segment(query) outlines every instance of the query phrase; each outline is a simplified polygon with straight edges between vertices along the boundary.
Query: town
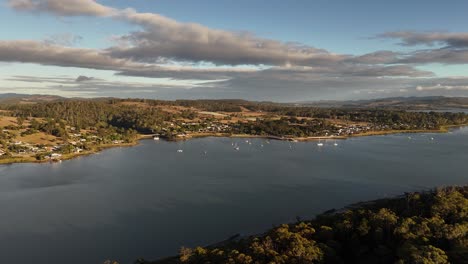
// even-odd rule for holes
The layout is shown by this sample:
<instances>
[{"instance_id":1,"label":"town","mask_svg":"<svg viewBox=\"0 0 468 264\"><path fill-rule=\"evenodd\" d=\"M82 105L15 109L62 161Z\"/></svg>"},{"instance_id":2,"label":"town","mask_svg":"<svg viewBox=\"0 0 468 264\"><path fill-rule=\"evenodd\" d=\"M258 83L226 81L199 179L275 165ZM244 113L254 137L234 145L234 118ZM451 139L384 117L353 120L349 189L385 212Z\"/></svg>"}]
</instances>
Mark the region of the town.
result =
<instances>
[{"instance_id":1,"label":"town","mask_svg":"<svg viewBox=\"0 0 468 264\"><path fill-rule=\"evenodd\" d=\"M408 112L355 110L337 110L278 106L273 110L260 104L252 103L241 105L237 102L212 101L206 102L201 107L198 101L170 102L128 100L110 101L73 101L4 106L0 114L0 162L6 163L15 162L33 162L58 161L97 152L105 148L119 146L130 146L136 144L139 139L148 138L162 139L174 141L209 136L240 137L261 137L280 140L299 141L323 139L327 138L342 139L353 136L406 132L433 131L443 131L444 126L465 124L468 120L465 114L412 113ZM94 119L89 118L83 111L87 108L98 108L102 114Z\"/></svg>"}]
</instances>

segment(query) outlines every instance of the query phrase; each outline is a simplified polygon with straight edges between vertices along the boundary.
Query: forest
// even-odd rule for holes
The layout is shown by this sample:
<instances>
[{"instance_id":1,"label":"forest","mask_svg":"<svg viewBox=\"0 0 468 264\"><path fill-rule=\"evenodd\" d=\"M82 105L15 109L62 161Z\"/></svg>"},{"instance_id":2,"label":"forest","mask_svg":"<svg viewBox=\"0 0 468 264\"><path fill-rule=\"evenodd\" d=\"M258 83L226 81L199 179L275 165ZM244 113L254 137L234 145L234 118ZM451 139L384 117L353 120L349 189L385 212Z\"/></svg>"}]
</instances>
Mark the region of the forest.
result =
<instances>
[{"instance_id":1,"label":"forest","mask_svg":"<svg viewBox=\"0 0 468 264\"><path fill-rule=\"evenodd\" d=\"M237 263L241 264L266 263L288 264L295 263L396 263L400 264L407 263L423 264L438 263L467 263L468 257L468 186L462 187L446 187L423 192L406 193L400 197L359 204L338 211L332 210L322 214L309 221L298 220L296 223L280 225L260 235L231 239L213 246L190 248L181 247L179 256L152 262L140 259L135 262L139 264L200 263Z\"/></svg>"},{"instance_id":2,"label":"forest","mask_svg":"<svg viewBox=\"0 0 468 264\"><path fill-rule=\"evenodd\" d=\"M188 119L192 120L198 117L198 111L206 111L244 114L243 110L283 117L280 121L264 118L255 121L245 122L249 125L239 124L231 133L236 133L282 135L314 135L317 131L333 129L326 120L333 120L341 122L366 122L376 126L399 130L412 129L438 129L443 126L450 125L459 125L468 123L468 115L461 113L421 112L409 112L401 110L359 109L305 107L283 104L237 100L187 100L167 101L143 99L97 99L91 100L75 99L33 104L22 104L0 105L0 109L10 111L15 116L24 118L31 117L51 118L57 121L62 121L79 129L83 128L110 126L123 129L132 129L140 133L149 133L161 130L164 126L164 122L172 122L178 119ZM163 106L175 106L186 107L186 110L177 112L165 111ZM287 122L298 117L315 119L297 126L297 122ZM287 127L287 123L293 127Z\"/></svg>"}]
</instances>

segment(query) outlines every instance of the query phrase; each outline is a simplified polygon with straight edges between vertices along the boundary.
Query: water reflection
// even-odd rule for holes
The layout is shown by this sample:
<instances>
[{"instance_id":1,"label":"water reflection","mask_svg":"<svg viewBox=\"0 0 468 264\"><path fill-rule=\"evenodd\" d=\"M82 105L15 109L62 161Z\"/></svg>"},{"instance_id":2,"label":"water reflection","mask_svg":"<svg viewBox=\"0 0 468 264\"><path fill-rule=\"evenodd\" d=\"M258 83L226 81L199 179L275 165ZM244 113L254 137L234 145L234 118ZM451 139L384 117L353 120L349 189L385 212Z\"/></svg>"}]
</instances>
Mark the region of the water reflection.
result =
<instances>
[{"instance_id":1,"label":"water reflection","mask_svg":"<svg viewBox=\"0 0 468 264\"><path fill-rule=\"evenodd\" d=\"M256 233L281 222L292 221L298 216L306 218L331 208L337 208L353 202L399 194L404 191L417 190L442 185L467 183L468 157L468 128L459 128L448 134L426 134L398 135L358 138L338 142L338 146L334 146L334 141L323 141L324 146L320 147L315 143L269 141L260 139L206 138L177 143L147 140L137 147L109 149L100 154L56 164L20 164L0 166L0 205L2 209L0 241L1 248L0 263L77 263L100 263L107 258L117 259L122 263L130 263L138 257L153 258L174 254L181 245L189 246L209 244L237 233Z\"/></svg>"}]
</instances>

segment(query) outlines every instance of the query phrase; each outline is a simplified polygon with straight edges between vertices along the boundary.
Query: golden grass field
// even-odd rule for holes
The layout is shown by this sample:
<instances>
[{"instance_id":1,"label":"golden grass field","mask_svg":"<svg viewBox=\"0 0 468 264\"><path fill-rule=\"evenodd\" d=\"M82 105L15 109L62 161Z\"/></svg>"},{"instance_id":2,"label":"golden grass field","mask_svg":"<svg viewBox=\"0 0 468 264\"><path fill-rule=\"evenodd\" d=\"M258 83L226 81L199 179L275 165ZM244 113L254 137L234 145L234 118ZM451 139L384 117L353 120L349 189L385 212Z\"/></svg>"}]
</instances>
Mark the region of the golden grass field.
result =
<instances>
[{"instance_id":1,"label":"golden grass field","mask_svg":"<svg viewBox=\"0 0 468 264\"><path fill-rule=\"evenodd\" d=\"M39 132L31 135L19 136L17 138L18 142L19 141L31 143L36 144L50 145L51 144L58 144L63 143L63 141L56 137L52 135L45 134L44 132Z\"/></svg>"},{"instance_id":2,"label":"golden grass field","mask_svg":"<svg viewBox=\"0 0 468 264\"><path fill-rule=\"evenodd\" d=\"M17 126L17 122L15 117L12 117L0 116L0 128L3 128L7 126L14 125L12 126Z\"/></svg>"},{"instance_id":3,"label":"golden grass field","mask_svg":"<svg viewBox=\"0 0 468 264\"><path fill-rule=\"evenodd\" d=\"M56 137L52 135L45 134L44 132L39 132L34 134L22 136L20 135L25 129L15 130L9 132L17 135L16 136L15 140L29 143L34 144L38 144L51 145L63 143L63 141ZM3 129L8 126L17 126L17 117L12 117L0 116L0 129ZM23 126L27 126L31 123L25 119ZM41 119L37 119L40 121Z\"/></svg>"}]
</instances>

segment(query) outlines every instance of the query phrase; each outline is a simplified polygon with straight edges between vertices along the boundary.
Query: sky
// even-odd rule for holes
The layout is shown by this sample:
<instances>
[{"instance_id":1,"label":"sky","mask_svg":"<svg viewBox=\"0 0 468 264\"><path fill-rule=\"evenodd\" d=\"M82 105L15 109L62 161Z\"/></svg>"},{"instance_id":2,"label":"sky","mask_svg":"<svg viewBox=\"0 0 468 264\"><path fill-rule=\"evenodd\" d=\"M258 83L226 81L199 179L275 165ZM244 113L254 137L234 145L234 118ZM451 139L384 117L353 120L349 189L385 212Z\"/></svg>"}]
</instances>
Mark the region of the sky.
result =
<instances>
[{"instance_id":1,"label":"sky","mask_svg":"<svg viewBox=\"0 0 468 264\"><path fill-rule=\"evenodd\" d=\"M261 101L289 102L327 100L349 100L404 96L468 96L468 30L467 1L394 1L300 0L290 1L268 0L199 0L195 1L164 0L1 0L0 5L0 93L52 94L68 97L106 97L170 99L233 98Z\"/></svg>"}]
</instances>

